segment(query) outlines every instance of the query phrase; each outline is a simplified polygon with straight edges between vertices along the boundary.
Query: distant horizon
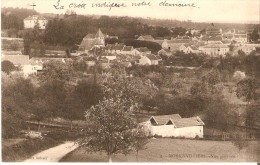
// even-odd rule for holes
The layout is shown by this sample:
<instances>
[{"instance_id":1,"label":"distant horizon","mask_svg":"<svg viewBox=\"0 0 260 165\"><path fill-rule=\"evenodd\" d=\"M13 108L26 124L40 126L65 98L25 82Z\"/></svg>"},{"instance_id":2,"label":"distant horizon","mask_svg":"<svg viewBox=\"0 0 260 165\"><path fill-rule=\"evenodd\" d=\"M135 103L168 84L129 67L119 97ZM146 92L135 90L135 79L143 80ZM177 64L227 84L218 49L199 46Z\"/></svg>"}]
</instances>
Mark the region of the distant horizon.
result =
<instances>
[{"instance_id":1,"label":"distant horizon","mask_svg":"<svg viewBox=\"0 0 260 165\"><path fill-rule=\"evenodd\" d=\"M226 24L224 23L229 24L260 24L257 22L253 22L255 21L249 22L229 22L213 21L209 22L205 21L199 21L187 20L183 20L172 18L159 18L143 17L137 16L121 15L117 16L113 15L107 15L91 14L80 14L76 13L77 15L90 16L97 16L102 17L100 16L116 17L125 17L145 19L158 20L165 20L176 21L187 22L191 21L193 23L209 23L207 24L213 23ZM54 15L58 13L41 13L35 10L37 12L41 15L44 14L52 14ZM5 8L14 8L12 7L3 7L0 9ZM18 9L29 9L27 8L19 8L18 6ZM62 14L57 14L60 15L65 15L65 13L60 13Z\"/></svg>"},{"instance_id":2,"label":"distant horizon","mask_svg":"<svg viewBox=\"0 0 260 165\"><path fill-rule=\"evenodd\" d=\"M41 14L58 14L62 15L68 10L73 10L79 15L104 16L102 15L109 16L122 17L126 16L136 18L152 19L163 20L171 20L186 21L190 20L195 23L220 23L243 24L260 24L260 4L259 0L236 0L234 4L234 0L219 1L213 0L189 0L185 1L185 4L193 4L194 3L196 7L168 7L158 5L160 2L175 3L184 3L184 1L178 0L142 0L117 0L116 3L125 3L127 4L125 8L111 8L111 9L104 7L93 7L93 4L104 3L105 1L108 5L114 1L108 0L107 1L101 0L93 1L95 0L80 0L82 1L74 0L22 0L24 1L16 0L3 0L1 4L1 8L9 7L16 8L33 9L30 5L35 4L35 11ZM132 4L134 2L143 2L147 3L149 2L154 3L150 6L134 7L128 4ZM72 3L78 3L85 4L84 8L79 8L73 9L68 7ZM60 10L55 9L54 5L58 5L64 5L64 9Z\"/></svg>"}]
</instances>

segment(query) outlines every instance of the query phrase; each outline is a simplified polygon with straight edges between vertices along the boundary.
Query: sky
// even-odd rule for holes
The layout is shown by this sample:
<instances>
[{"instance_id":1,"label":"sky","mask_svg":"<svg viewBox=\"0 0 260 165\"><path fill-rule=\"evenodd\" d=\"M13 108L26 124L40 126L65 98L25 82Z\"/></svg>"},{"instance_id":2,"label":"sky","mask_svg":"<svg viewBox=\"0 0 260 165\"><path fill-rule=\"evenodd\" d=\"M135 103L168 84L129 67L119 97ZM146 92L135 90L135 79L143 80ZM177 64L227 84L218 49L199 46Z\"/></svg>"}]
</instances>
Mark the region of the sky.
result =
<instances>
[{"instance_id":1,"label":"sky","mask_svg":"<svg viewBox=\"0 0 260 165\"><path fill-rule=\"evenodd\" d=\"M260 24L260 0L2 0L1 3L2 7L12 7L27 8L32 9L31 4L35 4L35 10L41 13L47 13L64 14L68 10L72 10L79 14L86 14L117 16L128 16L149 18L170 19L174 19L186 21L187 20L191 20L194 22L219 22L242 23L256 23ZM105 1L107 4L116 3L120 4L123 3L128 7L111 8L105 7L92 7L93 4L104 3ZM183 7L163 6L159 4L166 1L169 4L191 4L193 3L195 7ZM131 5L138 2L143 2L147 3L150 2L150 6L135 7ZM70 7L72 3L77 4L85 4L85 8L78 8ZM57 5L58 1L60 6L64 6L64 9L57 9L52 5Z\"/></svg>"}]
</instances>

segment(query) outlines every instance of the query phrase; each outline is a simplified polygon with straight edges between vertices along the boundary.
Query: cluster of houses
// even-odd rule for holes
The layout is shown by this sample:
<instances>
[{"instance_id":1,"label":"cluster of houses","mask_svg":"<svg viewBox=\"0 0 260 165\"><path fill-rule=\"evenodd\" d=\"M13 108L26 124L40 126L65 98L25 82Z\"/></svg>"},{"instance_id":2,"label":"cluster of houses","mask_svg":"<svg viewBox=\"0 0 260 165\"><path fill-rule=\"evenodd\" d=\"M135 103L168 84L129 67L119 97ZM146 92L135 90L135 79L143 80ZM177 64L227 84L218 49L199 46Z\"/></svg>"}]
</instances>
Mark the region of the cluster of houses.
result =
<instances>
[{"instance_id":1,"label":"cluster of houses","mask_svg":"<svg viewBox=\"0 0 260 165\"><path fill-rule=\"evenodd\" d=\"M199 32L195 30L193 32L194 36L192 37L187 36L168 39L156 39L149 35L139 37L138 40L143 40L155 42L161 45L163 49L157 53L160 54L170 56L176 52L181 51L185 53L200 53L208 55L214 57L224 56L228 53L232 55L237 55L239 50L243 51L244 53L248 54L255 50L256 48L260 46L259 44L248 44L249 36L247 32L240 31L236 30L230 30L226 32L222 32L222 30L213 26L207 29L206 28L206 32L203 36L202 34L198 35ZM233 50L229 49L232 44Z\"/></svg>"},{"instance_id":2,"label":"cluster of houses","mask_svg":"<svg viewBox=\"0 0 260 165\"><path fill-rule=\"evenodd\" d=\"M200 53L215 57L224 56L228 53L235 55L240 51L242 51L246 54L250 53L260 46L260 44L248 44L248 33L236 30L235 29L225 32L213 26L212 26L206 30L205 34L201 34L200 30L189 30L193 37L184 36L168 39L157 39L150 35L143 35L138 37L137 40L154 42L159 44L163 48L155 54L146 47L140 47L136 48L122 43L108 44L104 43L106 38L119 38L116 36L110 36L103 34L99 28L96 34L87 34L82 40L76 53L72 53L70 57L58 57L65 54L59 51L54 52L55 57L35 57L29 58L29 55L22 55L21 51L2 51L2 56L1 61L10 61L26 76L39 73L43 71L43 64L50 61L59 61L63 63L67 63L72 62L73 58L77 60L84 60L88 66L92 66L96 65L98 60L102 67L106 68L115 62L123 64L126 67L130 67L133 65L158 65L162 60L160 55L171 56L178 51L181 51L187 54L192 53ZM148 134L152 136L170 137L203 138L203 130L204 122L199 117L183 118L178 114L172 114L174 115L153 116L147 121L141 124ZM33 28L37 23L40 28L44 30L48 22L43 16L34 15L24 19L24 28L27 29ZM6 49L11 49L9 42L13 42L12 39L6 38L2 38L6 46ZM95 57L98 51L102 51L100 59ZM16 39L18 44L23 43L23 39ZM53 51L47 51L45 52L51 56L53 56ZM233 51L230 50L230 45L233 45Z\"/></svg>"},{"instance_id":3,"label":"cluster of houses","mask_svg":"<svg viewBox=\"0 0 260 165\"><path fill-rule=\"evenodd\" d=\"M228 53L235 55L242 51L247 55L256 49L256 47L260 47L260 44L248 44L248 33L246 32L235 30L235 29L224 32L212 25L211 27L207 28L205 34L202 34L200 30L189 30L193 37L189 37L188 35L180 36L171 39L155 38L150 35L142 35L137 38L137 40L154 42L160 45L163 48L156 53L154 53L146 47L134 47L130 45L126 45L122 43L108 44L104 43L106 38L113 38L118 39L118 36L111 36L103 34L99 28L96 34L87 34L82 40L76 53L71 53L72 56L65 58L66 54L64 51L51 51L45 50L45 58L31 58L30 60L28 55L22 55L23 39L19 38L7 38L2 37L2 44L4 47L5 51L2 51L2 61L7 60L12 62L15 66L19 67L26 76L42 71L43 62L54 60L58 60L66 63L74 57L80 60L84 60L88 66L96 65L97 62L94 54L99 54L96 52L102 50L101 56L98 60L102 67L107 68L115 62L123 64L126 67L130 67L133 65L158 65L162 60L160 55L173 56L177 51L181 51L187 54L192 53L202 53L213 57L224 56ZM37 25L44 30L48 22L48 20L42 16L38 15L33 15L24 19L24 28L29 29ZM19 51L10 51L15 47ZM230 45L232 45L232 52L230 49Z\"/></svg>"},{"instance_id":4,"label":"cluster of houses","mask_svg":"<svg viewBox=\"0 0 260 165\"><path fill-rule=\"evenodd\" d=\"M90 52L95 55L98 52L94 51L98 48L102 50L102 58L101 58L103 63L109 63L118 62L123 64L124 66L129 67L133 65L133 64L142 65L158 65L160 61L162 61L161 57L158 55L152 54L151 49L150 51L147 47L143 47L135 48L132 46L128 46L124 44L120 43L110 44L105 45L105 39L108 35L104 35L100 29L99 29L97 33L95 34L87 34L83 39L80 45L79 46L78 54L87 54Z\"/></svg>"}]
</instances>

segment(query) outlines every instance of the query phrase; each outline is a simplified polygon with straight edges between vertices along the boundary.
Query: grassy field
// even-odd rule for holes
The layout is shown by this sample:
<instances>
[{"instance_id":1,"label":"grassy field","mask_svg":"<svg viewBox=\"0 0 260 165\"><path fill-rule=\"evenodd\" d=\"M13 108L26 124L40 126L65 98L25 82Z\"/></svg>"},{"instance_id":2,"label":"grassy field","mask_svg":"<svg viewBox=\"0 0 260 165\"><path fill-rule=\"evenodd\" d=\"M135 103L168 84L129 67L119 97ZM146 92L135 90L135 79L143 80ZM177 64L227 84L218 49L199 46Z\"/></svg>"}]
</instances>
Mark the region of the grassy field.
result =
<instances>
[{"instance_id":1,"label":"grassy field","mask_svg":"<svg viewBox=\"0 0 260 165\"><path fill-rule=\"evenodd\" d=\"M139 152L138 162L260 162L260 152L259 141L250 141L248 147L240 151L229 141L215 141L195 140L179 139L162 138L158 139L150 139L150 141L147 145L147 149ZM107 162L107 156L103 153L89 153L82 150L78 149L73 152L69 154L60 161L63 162ZM131 153L126 156L121 154L114 156L113 159L114 162L137 162L136 153Z\"/></svg>"}]
</instances>

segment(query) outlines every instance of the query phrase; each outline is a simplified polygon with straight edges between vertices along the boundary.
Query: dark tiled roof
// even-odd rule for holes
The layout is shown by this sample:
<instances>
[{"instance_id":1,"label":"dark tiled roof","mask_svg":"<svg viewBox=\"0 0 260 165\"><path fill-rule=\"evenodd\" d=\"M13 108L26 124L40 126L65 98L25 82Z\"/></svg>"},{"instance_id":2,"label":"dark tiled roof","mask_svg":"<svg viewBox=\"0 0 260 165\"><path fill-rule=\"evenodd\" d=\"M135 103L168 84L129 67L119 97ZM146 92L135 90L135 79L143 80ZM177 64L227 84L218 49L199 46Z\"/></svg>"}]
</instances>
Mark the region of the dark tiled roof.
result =
<instances>
[{"instance_id":1,"label":"dark tiled roof","mask_svg":"<svg viewBox=\"0 0 260 165\"><path fill-rule=\"evenodd\" d=\"M220 36L212 36L214 37L210 36L206 36L202 38L202 40L215 41L222 41L222 37Z\"/></svg>"},{"instance_id":2,"label":"dark tiled roof","mask_svg":"<svg viewBox=\"0 0 260 165\"><path fill-rule=\"evenodd\" d=\"M89 50L97 43L97 39L85 38L84 38L81 43L79 47L82 48L86 49L84 50Z\"/></svg>"},{"instance_id":3,"label":"dark tiled roof","mask_svg":"<svg viewBox=\"0 0 260 165\"><path fill-rule=\"evenodd\" d=\"M195 126L200 126L205 125L203 121L198 117L194 117L190 118L183 118L175 120L173 120L173 124L178 128L184 127Z\"/></svg>"},{"instance_id":4,"label":"dark tiled roof","mask_svg":"<svg viewBox=\"0 0 260 165\"><path fill-rule=\"evenodd\" d=\"M168 123L170 121L178 128L184 127L197 126L201 126L205 125L203 121L198 117L184 118L180 118L182 117L178 114L174 114L172 115L167 115L157 116L153 116L149 119L151 120L153 118L159 126L160 125L164 125Z\"/></svg>"},{"instance_id":5,"label":"dark tiled roof","mask_svg":"<svg viewBox=\"0 0 260 165\"><path fill-rule=\"evenodd\" d=\"M178 114L174 114L170 115L166 115L154 116L151 117L157 122L158 125L163 125L167 123L170 119L174 120L179 119L181 119L181 116Z\"/></svg>"},{"instance_id":6,"label":"dark tiled roof","mask_svg":"<svg viewBox=\"0 0 260 165\"><path fill-rule=\"evenodd\" d=\"M209 45L205 45L204 48L228 48L228 46L223 44L207 44Z\"/></svg>"}]
</instances>

